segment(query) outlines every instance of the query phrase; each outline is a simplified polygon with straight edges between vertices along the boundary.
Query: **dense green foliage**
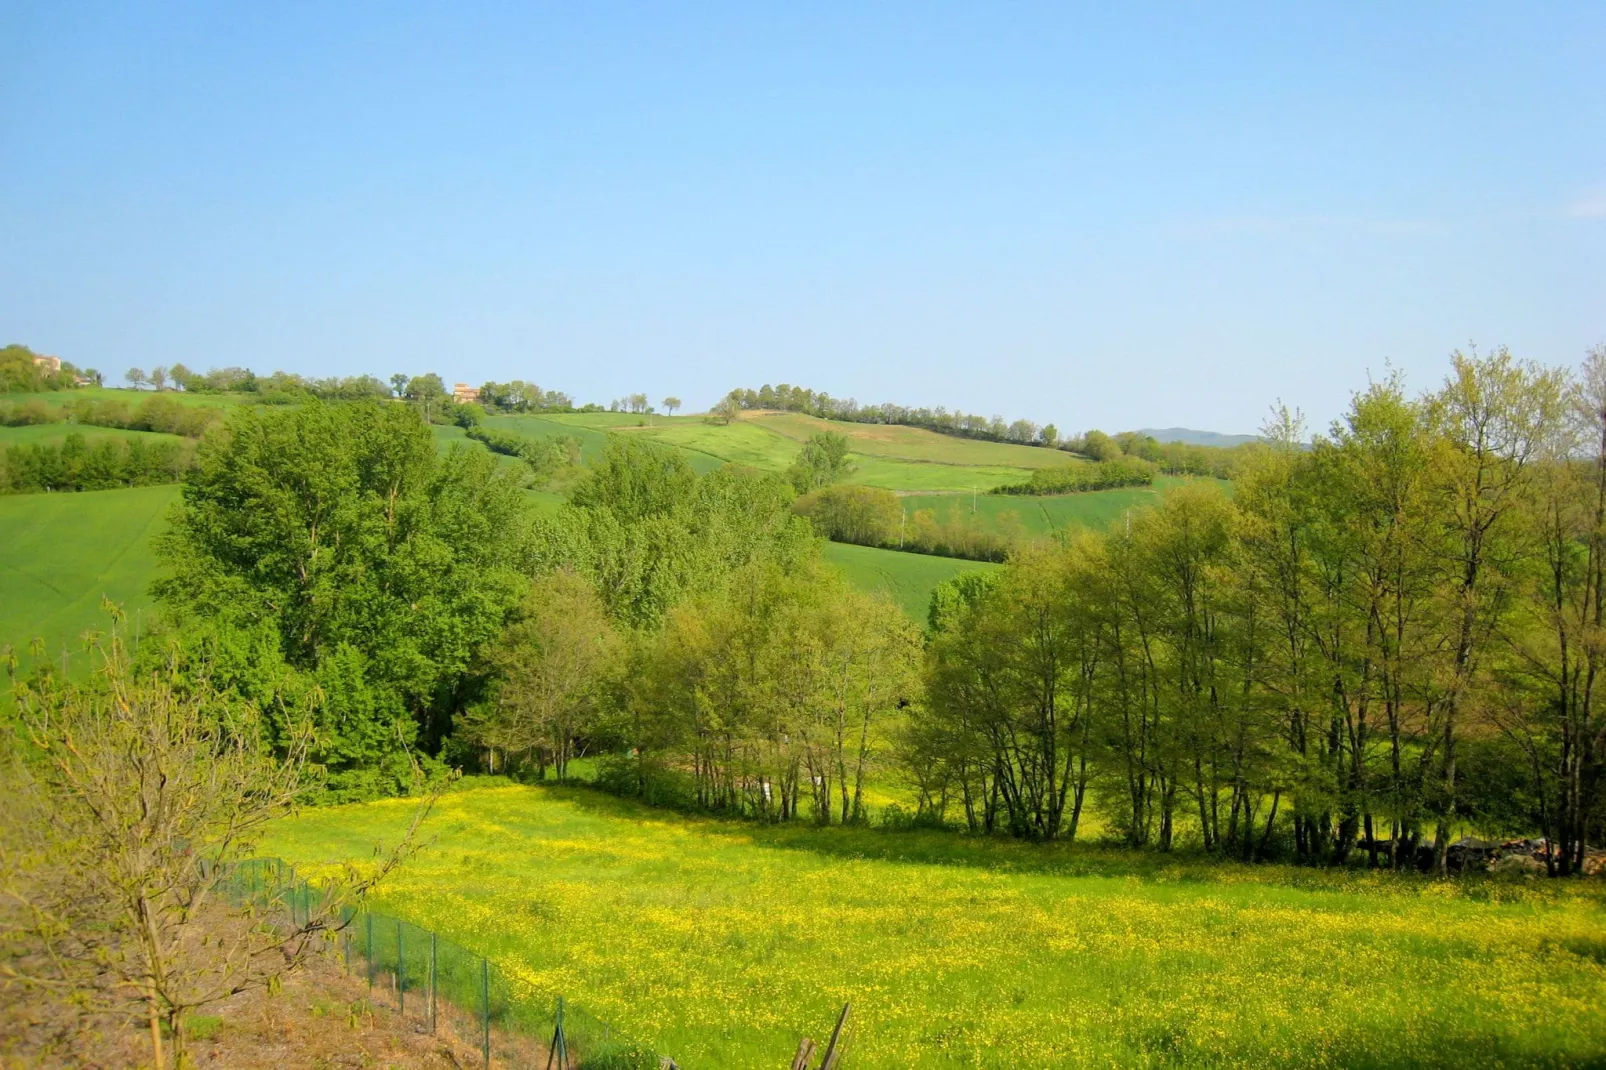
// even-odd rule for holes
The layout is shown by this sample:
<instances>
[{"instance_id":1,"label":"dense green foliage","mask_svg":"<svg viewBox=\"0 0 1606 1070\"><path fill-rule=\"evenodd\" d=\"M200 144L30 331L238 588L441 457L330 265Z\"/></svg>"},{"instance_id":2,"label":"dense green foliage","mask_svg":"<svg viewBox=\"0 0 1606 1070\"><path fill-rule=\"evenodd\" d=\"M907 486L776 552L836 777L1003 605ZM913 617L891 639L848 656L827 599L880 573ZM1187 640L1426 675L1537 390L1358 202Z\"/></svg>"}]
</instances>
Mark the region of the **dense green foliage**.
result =
<instances>
[{"instance_id":1,"label":"dense green foliage","mask_svg":"<svg viewBox=\"0 0 1606 1070\"><path fill-rule=\"evenodd\" d=\"M223 432L205 440L184 483L182 505L158 545L166 572L154 588L176 622L193 634L231 685L268 710L283 693L316 688L327 698L315 756L338 794L362 794L408 782L415 741L435 753L472 683L475 653L495 636L523 592L530 551L525 502L517 482L486 451L456 450L440 458L428 430L409 407L363 403L333 405L314 401L286 411L240 409Z\"/></svg>"},{"instance_id":2,"label":"dense green foliage","mask_svg":"<svg viewBox=\"0 0 1606 1070\"><path fill-rule=\"evenodd\" d=\"M898 496L885 489L855 486L832 486L804 495L793 505L798 514L809 518L818 533L835 541L983 561L1002 561L1023 536L1019 523L991 523L968 510L915 509L911 515Z\"/></svg>"},{"instance_id":3,"label":"dense green foliage","mask_svg":"<svg viewBox=\"0 0 1606 1070\"><path fill-rule=\"evenodd\" d=\"M891 403L862 406L852 399L837 399L825 393L785 384L775 387L766 384L757 390L737 388L728 393L726 400L735 409L779 410L803 413L825 419L874 424L896 424L923 428L941 433L1000 442L1056 447L1059 443L1058 431L1051 425L1043 427L1024 419L1008 423L996 416L989 418L943 408L911 408Z\"/></svg>"},{"instance_id":4,"label":"dense green foliage","mask_svg":"<svg viewBox=\"0 0 1606 1070\"><path fill-rule=\"evenodd\" d=\"M0 493L25 493L45 491L78 491L140 486L176 482L188 462L188 451L170 439L157 439L148 444L138 438L123 439L104 437L89 443L81 433L69 433L60 444L11 445L0 449Z\"/></svg>"},{"instance_id":5,"label":"dense green foliage","mask_svg":"<svg viewBox=\"0 0 1606 1070\"><path fill-rule=\"evenodd\" d=\"M74 422L80 424L179 435L190 438L199 438L222 418L223 409L208 405L185 404L171 394L157 394L132 407L122 399L107 399L73 398L62 407L62 415Z\"/></svg>"},{"instance_id":6,"label":"dense green foliage","mask_svg":"<svg viewBox=\"0 0 1606 1070\"><path fill-rule=\"evenodd\" d=\"M575 410L572 398L563 392L542 390L537 384L514 380L508 383L486 382L479 389L479 403L488 410L506 413L568 412Z\"/></svg>"},{"instance_id":7,"label":"dense green foliage","mask_svg":"<svg viewBox=\"0 0 1606 1070\"><path fill-rule=\"evenodd\" d=\"M35 360L36 354L25 345L11 344L0 349L0 393L51 391L69 389L75 385L79 373L73 365L62 361L59 370L53 370ZM93 381L99 376L91 369L85 377Z\"/></svg>"},{"instance_id":8,"label":"dense green foliage","mask_svg":"<svg viewBox=\"0 0 1606 1070\"><path fill-rule=\"evenodd\" d=\"M675 604L694 593L719 589L740 567L760 561L794 562L815 552L807 525L790 512L791 487L779 476L726 467L699 477L680 453L636 436L613 437L601 459L572 490L568 507L541 526L544 560L550 566L569 565L592 578L610 615L629 627L653 626Z\"/></svg>"},{"instance_id":9,"label":"dense green foliage","mask_svg":"<svg viewBox=\"0 0 1606 1070\"><path fill-rule=\"evenodd\" d=\"M1181 489L1122 528L1016 556L995 581L945 594L934 612L925 704L904 737L905 761L928 811L941 818L954 805L969 825L1040 839L1074 835L1083 806L1096 806L1130 844L1171 846L1184 819L1205 849L1249 858L1281 850L1307 861L1343 861L1359 844L1375 863L1411 864L1430 830L1445 868L1452 831L1463 821L1494 834L1539 830L1560 849L1546 860L1559 873L1581 866L1584 842L1606 832L1597 786L1602 726L1589 682L1600 669L1606 541L1606 352L1593 355L1581 382L1500 354L1460 357L1442 390L1413 401L1395 378L1371 386L1314 449L1303 450L1293 421L1244 474L1235 501L1200 485Z\"/></svg>"},{"instance_id":10,"label":"dense green foliage","mask_svg":"<svg viewBox=\"0 0 1606 1070\"><path fill-rule=\"evenodd\" d=\"M848 459L849 443L844 435L827 431L810 436L787 471L787 477L798 493L802 494L833 484L846 476L850 470Z\"/></svg>"},{"instance_id":11,"label":"dense green foliage","mask_svg":"<svg viewBox=\"0 0 1606 1070\"><path fill-rule=\"evenodd\" d=\"M1155 471L1153 464L1136 458L1121 456L1099 462L1093 466L1068 466L1033 469L1028 482L999 486L992 493L1015 495L1050 495L1152 485Z\"/></svg>"},{"instance_id":12,"label":"dense green foliage","mask_svg":"<svg viewBox=\"0 0 1606 1070\"><path fill-rule=\"evenodd\" d=\"M578 465L581 447L577 438L568 435L550 436L537 439L495 429L472 426L466 430L467 437L483 444L493 452L523 460L538 481L545 482L564 467Z\"/></svg>"}]
</instances>

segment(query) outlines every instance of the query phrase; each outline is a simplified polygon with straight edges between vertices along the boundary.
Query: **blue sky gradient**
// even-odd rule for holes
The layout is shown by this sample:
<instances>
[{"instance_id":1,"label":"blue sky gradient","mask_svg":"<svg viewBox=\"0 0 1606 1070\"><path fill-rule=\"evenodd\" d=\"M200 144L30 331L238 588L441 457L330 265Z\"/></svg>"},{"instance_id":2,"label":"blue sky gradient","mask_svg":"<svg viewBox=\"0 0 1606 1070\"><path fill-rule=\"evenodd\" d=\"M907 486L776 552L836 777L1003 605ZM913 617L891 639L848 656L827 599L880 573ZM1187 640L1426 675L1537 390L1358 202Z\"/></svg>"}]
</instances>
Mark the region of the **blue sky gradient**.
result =
<instances>
[{"instance_id":1,"label":"blue sky gradient","mask_svg":"<svg viewBox=\"0 0 1606 1070\"><path fill-rule=\"evenodd\" d=\"M1182 425L1234 432L1254 430L1275 398L1302 406L1318 427L1343 409L1351 392L1391 361L1423 388L1439 381L1450 349L1472 343L1571 364L1606 333L1606 4L1243 6L1004 4L664 5L0 4L0 343L14 340L117 375L133 364L241 365L316 375L436 370L449 381L522 378L600 402L638 390L704 407L732 386L792 381L841 395L1054 421L1064 430Z\"/></svg>"}]
</instances>

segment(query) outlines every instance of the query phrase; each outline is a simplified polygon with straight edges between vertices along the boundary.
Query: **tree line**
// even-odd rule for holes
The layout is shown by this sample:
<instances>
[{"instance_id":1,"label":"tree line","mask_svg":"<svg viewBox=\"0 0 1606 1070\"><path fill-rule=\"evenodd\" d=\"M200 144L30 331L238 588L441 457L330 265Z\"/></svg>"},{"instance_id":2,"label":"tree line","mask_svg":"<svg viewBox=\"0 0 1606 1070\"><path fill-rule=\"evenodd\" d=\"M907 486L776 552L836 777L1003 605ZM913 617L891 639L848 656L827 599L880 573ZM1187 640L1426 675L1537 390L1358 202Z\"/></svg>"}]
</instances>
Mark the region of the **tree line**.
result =
<instances>
[{"instance_id":1,"label":"tree line","mask_svg":"<svg viewBox=\"0 0 1606 1070\"><path fill-rule=\"evenodd\" d=\"M941 407L909 407L891 403L861 405L854 399L840 399L799 386L766 384L758 389L734 388L715 406L715 414L727 421L740 411L771 409L803 413L817 418L861 423L911 426L960 437L1061 450L1102 462L1127 457L1155 464L1163 474L1231 478L1244 447L1207 447L1177 443L1162 443L1147 435L1127 431L1113 436L1094 429L1078 435L1065 435L1052 423L1040 425L1024 418L1009 422L997 415L987 417Z\"/></svg>"},{"instance_id":2,"label":"tree line","mask_svg":"<svg viewBox=\"0 0 1606 1070\"><path fill-rule=\"evenodd\" d=\"M930 507L909 512L897 494L887 489L849 485L831 485L802 494L793 505L795 513L808 519L818 534L833 541L949 557L1000 562L1026 537L1018 511L1006 511L989 520L957 503L940 514Z\"/></svg>"},{"instance_id":3,"label":"tree line","mask_svg":"<svg viewBox=\"0 0 1606 1070\"><path fill-rule=\"evenodd\" d=\"M939 820L955 809L969 826L1041 839L1075 836L1084 807L1096 807L1130 845L1171 847L1185 821L1206 850L1249 859L1282 852L1308 862L1341 862L1358 849L1374 864L1410 864L1426 841L1444 870L1453 831L1465 825L1496 833L1541 833L1556 848L1547 861L1555 873L1575 872L1603 827L1598 785L1603 728L1594 690L1601 664L1606 560L1606 351L1594 350L1579 376L1514 360L1509 354L1457 356L1441 390L1411 398L1397 376L1370 385L1326 435L1302 449L1299 422L1284 411L1230 499L1202 485L1179 489L1120 529L1017 554L999 574L957 580L932 601L925 699L899 742L926 811Z\"/></svg>"},{"instance_id":4,"label":"tree line","mask_svg":"<svg viewBox=\"0 0 1606 1070\"><path fill-rule=\"evenodd\" d=\"M189 451L183 443L162 439L148 444L140 439L100 438L90 444L81 433L69 433L60 444L21 444L0 448L0 493L26 493L94 490L176 483L189 462Z\"/></svg>"},{"instance_id":5,"label":"tree line","mask_svg":"<svg viewBox=\"0 0 1606 1070\"><path fill-rule=\"evenodd\" d=\"M534 478L543 483L551 479L560 469L578 467L581 458L579 441L571 435L560 435L534 438L500 430L482 428L476 421L465 430L466 437L481 443L494 453L517 458L525 462Z\"/></svg>"},{"instance_id":6,"label":"tree line","mask_svg":"<svg viewBox=\"0 0 1606 1070\"><path fill-rule=\"evenodd\" d=\"M998 486L992 493L1011 495L1051 495L1152 485L1156 466L1142 458L1123 456L1101 461L1094 465L1068 465L1034 469L1026 482Z\"/></svg>"},{"instance_id":7,"label":"tree line","mask_svg":"<svg viewBox=\"0 0 1606 1070\"><path fill-rule=\"evenodd\" d=\"M76 424L177 435L197 439L222 418L222 410L216 407L184 404L169 397L153 396L134 406L119 398L68 398L64 403L54 405L37 398L18 404L0 401L0 426L32 426L71 422Z\"/></svg>"}]
</instances>

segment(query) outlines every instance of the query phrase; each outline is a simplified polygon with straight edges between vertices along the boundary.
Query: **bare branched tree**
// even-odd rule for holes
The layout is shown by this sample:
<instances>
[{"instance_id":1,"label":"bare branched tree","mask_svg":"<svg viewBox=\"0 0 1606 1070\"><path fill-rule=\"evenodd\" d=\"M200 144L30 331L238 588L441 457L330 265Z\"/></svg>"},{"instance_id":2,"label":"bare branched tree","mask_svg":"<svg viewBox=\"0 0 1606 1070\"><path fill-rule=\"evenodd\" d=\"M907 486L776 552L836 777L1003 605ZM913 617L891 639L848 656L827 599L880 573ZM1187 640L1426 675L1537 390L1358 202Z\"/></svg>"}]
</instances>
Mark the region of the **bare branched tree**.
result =
<instances>
[{"instance_id":1,"label":"bare branched tree","mask_svg":"<svg viewBox=\"0 0 1606 1070\"><path fill-rule=\"evenodd\" d=\"M115 630L91 648L102 664L91 684L77 685L45 679L13 687L25 732L0 771L11 816L0 833L0 960L5 982L69 1004L80 1013L110 1012L147 1020L154 1066L185 1065L183 1022L191 1012L245 990L273 985L342 929L353 907L409 853L434 796L424 798L403 840L362 867L349 866L322 879L316 893L287 910L283 899L268 893L241 902L225 894L234 866L252 855L254 839L268 823L291 812L309 785L308 729L299 730L275 752L264 746L259 713L249 705L215 690L193 672L181 673L176 656L158 674L136 675ZM172 1050L164 1053L164 1028Z\"/></svg>"}]
</instances>

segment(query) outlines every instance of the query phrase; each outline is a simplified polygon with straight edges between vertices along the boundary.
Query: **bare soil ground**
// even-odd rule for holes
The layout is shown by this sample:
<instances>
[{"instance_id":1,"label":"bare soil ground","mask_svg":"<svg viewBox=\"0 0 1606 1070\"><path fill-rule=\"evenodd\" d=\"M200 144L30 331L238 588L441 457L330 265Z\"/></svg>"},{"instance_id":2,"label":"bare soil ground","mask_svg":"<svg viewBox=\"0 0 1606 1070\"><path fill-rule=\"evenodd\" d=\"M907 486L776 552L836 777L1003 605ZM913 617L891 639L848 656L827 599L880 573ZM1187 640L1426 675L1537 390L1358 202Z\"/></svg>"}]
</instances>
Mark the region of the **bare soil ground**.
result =
<instances>
[{"instance_id":1,"label":"bare soil ground","mask_svg":"<svg viewBox=\"0 0 1606 1070\"><path fill-rule=\"evenodd\" d=\"M285 978L279 992L255 991L241 994L206 1009L189 1023L188 1053L194 1067L257 1070L392 1068L399 1070L484 1067L484 1056L472 1023L441 1013L433 1036L419 1000L409 1000L406 1016L398 1013L392 993L380 984L371 996L365 979L346 975L335 962L317 959ZM88 1016L35 996L0 989L0 1069L152 1067L148 1026L107 1016ZM492 1030L493 1067L540 1065L545 1053L522 1038L512 1039Z\"/></svg>"}]
</instances>

